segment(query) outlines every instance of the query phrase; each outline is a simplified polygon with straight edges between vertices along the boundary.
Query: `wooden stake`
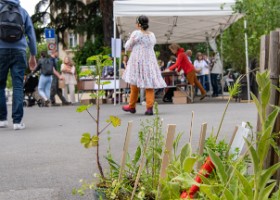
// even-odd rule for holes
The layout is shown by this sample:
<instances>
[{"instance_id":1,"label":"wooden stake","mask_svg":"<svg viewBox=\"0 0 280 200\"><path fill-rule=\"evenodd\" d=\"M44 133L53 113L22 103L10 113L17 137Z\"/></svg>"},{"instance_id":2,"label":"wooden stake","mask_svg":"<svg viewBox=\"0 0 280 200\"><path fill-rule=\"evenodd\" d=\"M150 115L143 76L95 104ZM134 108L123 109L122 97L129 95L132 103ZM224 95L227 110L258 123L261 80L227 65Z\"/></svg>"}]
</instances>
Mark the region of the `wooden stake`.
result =
<instances>
[{"instance_id":1,"label":"wooden stake","mask_svg":"<svg viewBox=\"0 0 280 200\"><path fill-rule=\"evenodd\" d=\"M172 155L171 154L172 152L173 142L175 134L176 125L174 124L169 124L168 127L167 132L167 136L165 144L165 148L162 157L162 163L160 171L160 179L162 179L166 177L166 170L168 166ZM157 194L158 197L159 195L160 189L160 185L159 183Z\"/></svg>"},{"instance_id":2,"label":"wooden stake","mask_svg":"<svg viewBox=\"0 0 280 200\"><path fill-rule=\"evenodd\" d=\"M123 148L123 152L121 161L121 165L119 174L118 181L119 183L122 179L122 176L125 166L126 157L128 149L129 144L130 142L132 126L132 121L129 121L128 123L126 135L124 144Z\"/></svg>"},{"instance_id":3,"label":"wooden stake","mask_svg":"<svg viewBox=\"0 0 280 200\"><path fill-rule=\"evenodd\" d=\"M235 137L238 130L238 126L235 126L235 128L232 136L230 141L228 145L229 149L230 149Z\"/></svg>"},{"instance_id":4,"label":"wooden stake","mask_svg":"<svg viewBox=\"0 0 280 200\"><path fill-rule=\"evenodd\" d=\"M144 166L145 156L146 151L149 143L150 141L150 137L152 133L152 130L150 129L147 137L146 140L144 148L142 152L142 154L139 168L136 178L134 185L134 188L130 199L133 200L135 195L136 190L139 182L142 171Z\"/></svg>"},{"instance_id":5,"label":"wooden stake","mask_svg":"<svg viewBox=\"0 0 280 200\"><path fill-rule=\"evenodd\" d=\"M191 146L193 132L192 131L193 125L194 115L194 111L192 111L192 116L191 123L190 132L189 143Z\"/></svg>"},{"instance_id":6,"label":"wooden stake","mask_svg":"<svg viewBox=\"0 0 280 200\"><path fill-rule=\"evenodd\" d=\"M206 133L207 127L207 123L203 123L201 126L200 138L199 142L199 146L198 155L202 156L204 148ZM199 162L197 164L197 169L199 169L202 164L203 163Z\"/></svg>"}]
</instances>

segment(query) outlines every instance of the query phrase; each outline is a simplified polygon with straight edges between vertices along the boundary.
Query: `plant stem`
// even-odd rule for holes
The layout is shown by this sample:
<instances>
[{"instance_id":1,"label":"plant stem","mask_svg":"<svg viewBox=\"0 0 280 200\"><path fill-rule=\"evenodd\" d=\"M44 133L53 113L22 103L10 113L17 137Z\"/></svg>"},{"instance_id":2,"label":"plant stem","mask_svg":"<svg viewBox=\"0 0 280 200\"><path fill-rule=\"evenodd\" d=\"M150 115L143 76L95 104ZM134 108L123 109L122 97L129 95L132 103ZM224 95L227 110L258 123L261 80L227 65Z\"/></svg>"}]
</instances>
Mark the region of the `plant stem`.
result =
<instances>
[{"instance_id":1,"label":"plant stem","mask_svg":"<svg viewBox=\"0 0 280 200\"><path fill-rule=\"evenodd\" d=\"M87 112L93 120L97 123L97 121L94 116L90 113L88 109L86 109Z\"/></svg>"},{"instance_id":2,"label":"plant stem","mask_svg":"<svg viewBox=\"0 0 280 200\"><path fill-rule=\"evenodd\" d=\"M99 95L97 95L96 104L97 111L96 124L96 131L98 138L100 134L100 126L99 122L100 124L99 118L100 120L100 108L99 99ZM105 178L102 167L100 162L99 151L99 141L97 145L96 149L97 147L96 153L97 161L97 165L101 176L104 181ZM100 90L100 76L97 80L98 88L98 93Z\"/></svg>"},{"instance_id":3,"label":"plant stem","mask_svg":"<svg viewBox=\"0 0 280 200\"><path fill-rule=\"evenodd\" d=\"M103 131L107 129L106 128L110 126L112 123L112 122L108 123L99 133L99 135L102 134Z\"/></svg>"},{"instance_id":4,"label":"plant stem","mask_svg":"<svg viewBox=\"0 0 280 200\"><path fill-rule=\"evenodd\" d=\"M218 137L220 133L221 128L225 117L226 112L228 108L229 104L231 100L231 96L230 96L226 105L226 107L223 113L222 118L220 122L218 130L215 138L215 142L216 142Z\"/></svg>"}]
</instances>

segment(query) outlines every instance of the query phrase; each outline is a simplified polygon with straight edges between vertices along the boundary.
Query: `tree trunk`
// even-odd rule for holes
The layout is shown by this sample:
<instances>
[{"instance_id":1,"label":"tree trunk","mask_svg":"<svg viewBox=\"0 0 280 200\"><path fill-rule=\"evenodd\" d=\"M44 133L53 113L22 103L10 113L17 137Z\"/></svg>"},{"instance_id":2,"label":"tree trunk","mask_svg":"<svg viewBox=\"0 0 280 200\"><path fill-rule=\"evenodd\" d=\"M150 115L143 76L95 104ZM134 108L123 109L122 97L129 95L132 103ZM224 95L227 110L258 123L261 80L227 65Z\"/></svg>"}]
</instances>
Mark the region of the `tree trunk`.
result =
<instances>
[{"instance_id":1,"label":"tree trunk","mask_svg":"<svg viewBox=\"0 0 280 200\"><path fill-rule=\"evenodd\" d=\"M102 16L103 31L104 37L104 45L107 46L111 47L111 38L113 35L113 0L100 0L100 8Z\"/></svg>"}]
</instances>

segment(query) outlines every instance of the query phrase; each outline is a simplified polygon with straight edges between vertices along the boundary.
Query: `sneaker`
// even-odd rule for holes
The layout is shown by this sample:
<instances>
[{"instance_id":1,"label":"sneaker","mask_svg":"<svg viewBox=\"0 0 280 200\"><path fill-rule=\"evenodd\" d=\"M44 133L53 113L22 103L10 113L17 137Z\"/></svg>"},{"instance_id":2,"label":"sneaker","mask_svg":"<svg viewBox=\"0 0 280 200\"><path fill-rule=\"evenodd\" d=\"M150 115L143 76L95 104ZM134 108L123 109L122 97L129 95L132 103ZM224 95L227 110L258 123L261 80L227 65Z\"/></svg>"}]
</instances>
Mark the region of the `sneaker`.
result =
<instances>
[{"instance_id":1,"label":"sneaker","mask_svg":"<svg viewBox=\"0 0 280 200\"><path fill-rule=\"evenodd\" d=\"M4 128L8 127L8 121L6 120L2 121L0 121L0 128Z\"/></svg>"},{"instance_id":2,"label":"sneaker","mask_svg":"<svg viewBox=\"0 0 280 200\"><path fill-rule=\"evenodd\" d=\"M206 94L203 94L200 99L201 100L203 100L206 96Z\"/></svg>"},{"instance_id":3,"label":"sneaker","mask_svg":"<svg viewBox=\"0 0 280 200\"><path fill-rule=\"evenodd\" d=\"M25 129L25 124L23 123L17 123L19 124L14 124L13 126L14 130L20 130Z\"/></svg>"},{"instance_id":4,"label":"sneaker","mask_svg":"<svg viewBox=\"0 0 280 200\"><path fill-rule=\"evenodd\" d=\"M44 107L49 107L50 103L49 99L48 101L47 99L44 103Z\"/></svg>"},{"instance_id":5,"label":"sneaker","mask_svg":"<svg viewBox=\"0 0 280 200\"><path fill-rule=\"evenodd\" d=\"M58 107L56 106L60 106L60 104L56 103L52 103L51 106Z\"/></svg>"},{"instance_id":6,"label":"sneaker","mask_svg":"<svg viewBox=\"0 0 280 200\"><path fill-rule=\"evenodd\" d=\"M70 102L66 102L62 103L63 106L67 106L73 104Z\"/></svg>"},{"instance_id":7,"label":"sneaker","mask_svg":"<svg viewBox=\"0 0 280 200\"><path fill-rule=\"evenodd\" d=\"M153 115L153 108L148 108L145 113L145 115Z\"/></svg>"},{"instance_id":8,"label":"sneaker","mask_svg":"<svg viewBox=\"0 0 280 200\"><path fill-rule=\"evenodd\" d=\"M122 109L123 111L133 113L133 114L136 113L136 109L134 108L130 108L130 106L128 105L126 105L122 107Z\"/></svg>"}]
</instances>

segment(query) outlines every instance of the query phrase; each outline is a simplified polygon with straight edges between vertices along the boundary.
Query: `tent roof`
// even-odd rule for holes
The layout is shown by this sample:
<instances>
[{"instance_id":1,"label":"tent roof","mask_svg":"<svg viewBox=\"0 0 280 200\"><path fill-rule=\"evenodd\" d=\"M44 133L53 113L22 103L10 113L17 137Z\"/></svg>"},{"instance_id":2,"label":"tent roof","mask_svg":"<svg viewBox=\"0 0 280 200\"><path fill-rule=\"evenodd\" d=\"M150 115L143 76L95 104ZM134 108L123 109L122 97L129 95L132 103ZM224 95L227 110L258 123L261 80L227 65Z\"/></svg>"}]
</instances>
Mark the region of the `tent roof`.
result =
<instances>
[{"instance_id":1,"label":"tent roof","mask_svg":"<svg viewBox=\"0 0 280 200\"><path fill-rule=\"evenodd\" d=\"M220 34L221 31L227 28L241 17L241 14L234 14L232 8L235 4L236 0L156 0L114 0L114 15L116 18L116 22L119 32L121 35L122 39L126 39L133 30L135 30L135 24L136 16L143 15L147 15L149 18L150 31L154 32L157 38L157 43L161 44L166 43L188 43L205 42L207 38L215 37Z\"/></svg>"}]
</instances>

